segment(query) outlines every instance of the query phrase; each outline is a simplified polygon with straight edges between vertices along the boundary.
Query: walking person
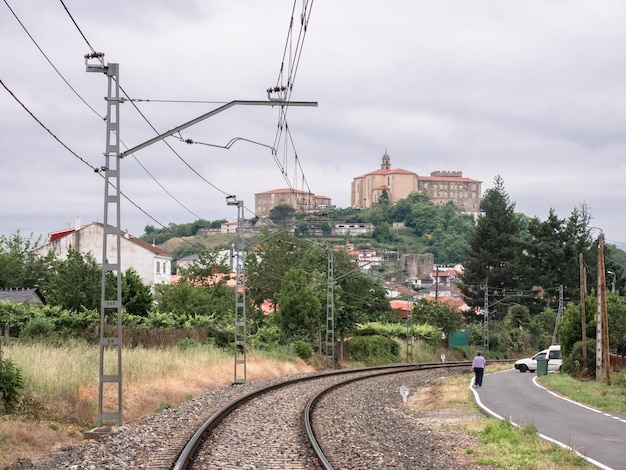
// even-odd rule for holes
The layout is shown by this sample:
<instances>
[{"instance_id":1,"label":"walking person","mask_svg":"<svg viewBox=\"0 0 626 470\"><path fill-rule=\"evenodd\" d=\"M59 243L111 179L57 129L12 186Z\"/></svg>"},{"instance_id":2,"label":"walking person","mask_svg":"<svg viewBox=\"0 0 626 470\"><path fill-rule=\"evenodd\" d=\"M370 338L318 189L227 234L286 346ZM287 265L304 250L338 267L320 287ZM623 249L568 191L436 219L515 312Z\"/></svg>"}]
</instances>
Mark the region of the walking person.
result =
<instances>
[{"instance_id":1,"label":"walking person","mask_svg":"<svg viewBox=\"0 0 626 470\"><path fill-rule=\"evenodd\" d=\"M475 374L475 380L474 387L482 387L483 376L486 364L486 360L482 355L480 351L478 351L472 362L472 370Z\"/></svg>"}]
</instances>

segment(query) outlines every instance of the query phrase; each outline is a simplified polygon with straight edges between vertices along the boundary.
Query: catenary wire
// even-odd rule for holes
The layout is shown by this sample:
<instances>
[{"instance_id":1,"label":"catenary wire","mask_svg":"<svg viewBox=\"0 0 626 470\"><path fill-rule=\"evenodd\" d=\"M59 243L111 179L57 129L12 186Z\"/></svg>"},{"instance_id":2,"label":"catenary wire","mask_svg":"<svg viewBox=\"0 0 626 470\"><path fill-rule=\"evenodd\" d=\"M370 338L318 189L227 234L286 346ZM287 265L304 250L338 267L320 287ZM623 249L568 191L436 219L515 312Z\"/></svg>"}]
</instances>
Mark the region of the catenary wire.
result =
<instances>
[{"instance_id":1,"label":"catenary wire","mask_svg":"<svg viewBox=\"0 0 626 470\"><path fill-rule=\"evenodd\" d=\"M79 155L66 144L43 123L6 85L0 78L0 84L23 109L55 140L67 150L71 154L80 161L91 169L95 173L104 179L104 177L101 173L99 168L96 168ZM189 245L195 248L204 248L199 245L192 243L178 235L151 215L121 191L120 194L131 204L141 212L176 237L180 238ZM114 189L116 187L113 183L109 182Z\"/></svg>"},{"instance_id":2,"label":"catenary wire","mask_svg":"<svg viewBox=\"0 0 626 470\"><path fill-rule=\"evenodd\" d=\"M96 111L72 86L69 82L49 58L17 15L8 3L7 0L3 0L5 4L24 31L49 64L70 89L88 108L102 120L106 120L106 118ZM197 218L200 219L202 218L196 214L183 204L176 198L157 180L137 158L133 154L133 157L144 170L168 195L182 207ZM62 0L60 0L62 4L72 21L91 50L91 51L95 53L95 51L82 32L68 10ZM123 141L120 138L120 143L126 147Z\"/></svg>"},{"instance_id":3,"label":"catenary wire","mask_svg":"<svg viewBox=\"0 0 626 470\"><path fill-rule=\"evenodd\" d=\"M222 190L210 182L196 171L193 167L180 156L168 143L163 141L183 163L198 176L212 187L225 195L231 194ZM156 134L159 135L158 131L145 115L138 107L135 102L120 84L120 89L129 102L130 101L133 106L139 114ZM94 48L90 44L85 35L79 27L69 11L63 2L63 0L59 0L63 6L66 12L81 35L92 52L95 52Z\"/></svg>"}]
</instances>

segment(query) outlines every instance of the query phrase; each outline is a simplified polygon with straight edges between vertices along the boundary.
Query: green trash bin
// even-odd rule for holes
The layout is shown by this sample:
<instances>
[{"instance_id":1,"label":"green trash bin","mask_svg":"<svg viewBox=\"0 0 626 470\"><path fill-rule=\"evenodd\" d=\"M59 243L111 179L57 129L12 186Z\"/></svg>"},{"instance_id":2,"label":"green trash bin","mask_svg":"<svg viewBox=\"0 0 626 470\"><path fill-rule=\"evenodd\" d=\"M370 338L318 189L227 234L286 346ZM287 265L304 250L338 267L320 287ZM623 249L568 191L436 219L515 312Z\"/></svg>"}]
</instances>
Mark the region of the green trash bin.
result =
<instances>
[{"instance_id":1,"label":"green trash bin","mask_svg":"<svg viewBox=\"0 0 626 470\"><path fill-rule=\"evenodd\" d=\"M547 357L542 359L537 359L537 376L540 376L547 375L548 371L548 361Z\"/></svg>"}]
</instances>

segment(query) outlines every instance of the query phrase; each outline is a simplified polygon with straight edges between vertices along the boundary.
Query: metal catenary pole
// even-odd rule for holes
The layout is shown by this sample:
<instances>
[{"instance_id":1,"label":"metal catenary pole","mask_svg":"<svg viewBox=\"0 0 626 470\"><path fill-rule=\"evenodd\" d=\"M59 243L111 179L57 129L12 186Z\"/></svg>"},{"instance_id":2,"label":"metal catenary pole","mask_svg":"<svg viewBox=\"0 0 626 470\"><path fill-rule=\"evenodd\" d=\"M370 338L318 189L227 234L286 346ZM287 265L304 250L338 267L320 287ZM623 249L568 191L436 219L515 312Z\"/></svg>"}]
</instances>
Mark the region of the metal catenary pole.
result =
<instances>
[{"instance_id":1,"label":"metal catenary pole","mask_svg":"<svg viewBox=\"0 0 626 470\"><path fill-rule=\"evenodd\" d=\"M326 360L332 370L334 369L335 359L335 340L334 317L334 282L333 275L334 269L333 264L334 260L332 247L327 247L327 304L326 327L325 349Z\"/></svg>"},{"instance_id":2,"label":"metal catenary pole","mask_svg":"<svg viewBox=\"0 0 626 470\"><path fill-rule=\"evenodd\" d=\"M237 206L238 210L237 227L237 233L234 252L235 262L236 281L235 290L235 316L234 320L235 324L234 335L234 380L233 384L245 384L247 367L246 361L247 353L246 301L245 262L245 254L243 234L244 208L243 201L236 200L235 196L227 196L227 205Z\"/></svg>"},{"instance_id":3,"label":"metal catenary pole","mask_svg":"<svg viewBox=\"0 0 626 470\"><path fill-rule=\"evenodd\" d=\"M101 300L100 319L100 339L98 405L98 414L97 427L101 427L107 422L115 421L120 427L123 423L122 411L123 405L122 366L122 322L121 267L120 196L120 110L119 64L113 63L104 65L103 54L89 54L85 56L87 72L106 73L108 81L106 132L105 164L101 169L104 174L105 185L102 254ZM104 401L107 385L117 387L117 403L110 409L105 410ZM116 288L115 299L106 299L106 282L109 273L114 273L116 278ZM109 313L116 313L116 329L107 328ZM89 65L89 59L99 59L99 64Z\"/></svg>"},{"instance_id":4,"label":"metal catenary pole","mask_svg":"<svg viewBox=\"0 0 626 470\"><path fill-rule=\"evenodd\" d=\"M104 64L104 53L91 53L84 56L87 72L105 73L108 79L106 147L105 164L101 169L105 175L105 182L102 273L100 334L100 365L98 419L98 427L102 427L105 421L117 421L118 425L122 426L122 308L121 281L120 180L120 163L123 158L232 107L237 105L282 107L295 106L304 106L317 107L317 102L288 101L280 100L257 101L235 100L217 108L155 137L120 154L120 126L119 122L120 112L119 105L125 100L120 96L119 75L119 63ZM117 384L118 394L116 411L104 411L104 384ZM117 285L116 300L106 300L105 289L106 280L108 272L115 272L117 277ZM113 310L117 312L116 336L105 336L108 312ZM106 352L111 349L117 352L117 363L105 364ZM109 211L114 212L115 225L109 225ZM108 253L114 253L115 263L108 260ZM113 248L109 250L109 237L114 242ZM90 64L89 60L98 59L98 64Z\"/></svg>"}]
</instances>

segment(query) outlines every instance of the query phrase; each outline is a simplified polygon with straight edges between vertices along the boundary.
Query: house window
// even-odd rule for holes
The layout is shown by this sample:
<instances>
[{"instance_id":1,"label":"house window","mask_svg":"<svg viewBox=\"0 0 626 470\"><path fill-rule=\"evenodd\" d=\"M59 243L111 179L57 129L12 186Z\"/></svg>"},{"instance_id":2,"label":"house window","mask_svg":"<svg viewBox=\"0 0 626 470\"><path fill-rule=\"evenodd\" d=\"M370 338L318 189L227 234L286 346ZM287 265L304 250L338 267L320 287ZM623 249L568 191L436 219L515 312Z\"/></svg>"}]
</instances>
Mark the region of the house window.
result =
<instances>
[{"instance_id":1,"label":"house window","mask_svg":"<svg viewBox=\"0 0 626 470\"><path fill-rule=\"evenodd\" d=\"M158 260L156 263L156 272L159 273L160 273L160 263Z\"/></svg>"}]
</instances>

